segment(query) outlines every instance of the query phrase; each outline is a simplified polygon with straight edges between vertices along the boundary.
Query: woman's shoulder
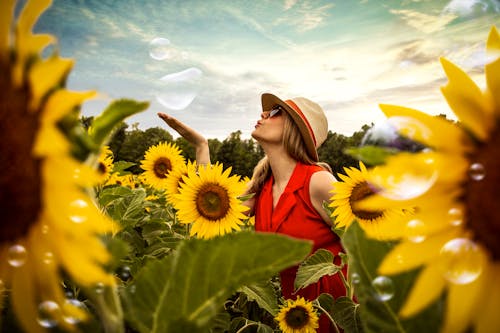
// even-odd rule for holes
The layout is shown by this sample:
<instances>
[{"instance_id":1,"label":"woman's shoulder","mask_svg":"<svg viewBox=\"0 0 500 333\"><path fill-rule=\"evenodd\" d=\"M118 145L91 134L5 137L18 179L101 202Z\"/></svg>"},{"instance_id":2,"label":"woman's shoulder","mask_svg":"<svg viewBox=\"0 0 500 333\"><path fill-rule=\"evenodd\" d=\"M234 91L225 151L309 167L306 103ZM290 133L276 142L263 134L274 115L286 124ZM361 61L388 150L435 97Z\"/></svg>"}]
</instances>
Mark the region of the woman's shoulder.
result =
<instances>
[{"instance_id":1,"label":"woman's shoulder","mask_svg":"<svg viewBox=\"0 0 500 333\"><path fill-rule=\"evenodd\" d=\"M317 196L323 197L331 194L330 193L334 187L334 183L337 181L333 174L325 170L320 168L320 170L316 171L311 175L310 184L309 189L310 187L310 193L314 196L319 195Z\"/></svg>"}]
</instances>

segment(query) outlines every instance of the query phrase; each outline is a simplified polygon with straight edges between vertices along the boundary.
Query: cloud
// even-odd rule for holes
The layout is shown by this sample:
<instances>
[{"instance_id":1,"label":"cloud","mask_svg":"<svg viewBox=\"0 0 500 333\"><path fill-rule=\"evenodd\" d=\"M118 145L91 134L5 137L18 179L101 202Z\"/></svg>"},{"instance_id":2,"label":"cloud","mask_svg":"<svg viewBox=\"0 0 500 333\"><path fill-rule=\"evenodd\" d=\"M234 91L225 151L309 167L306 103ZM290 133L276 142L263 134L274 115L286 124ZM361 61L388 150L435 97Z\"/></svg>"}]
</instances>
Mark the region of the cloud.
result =
<instances>
[{"instance_id":1,"label":"cloud","mask_svg":"<svg viewBox=\"0 0 500 333\"><path fill-rule=\"evenodd\" d=\"M296 4L298 0L285 0L284 7L285 10L287 10L291 8Z\"/></svg>"},{"instance_id":2,"label":"cloud","mask_svg":"<svg viewBox=\"0 0 500 333\"><path fill-rule=\"evenodd\" d=\"M410 26L426 34L430 34L444 29L448 23L449 23L458 17L454 14L451 14L431 15L411 10L404 9L398 10L392 9L389 11L393 14L398 16Z\"/></svg>"},{"instance_id":3,"label":"cloud","mask_svg":"<svg viewBox=\"0 0 500 333\"><path fill-rule=\"evenodd\" d=\"M323 24L326 18L330 15L328 11L336 5L333 3L322 5L317 5L315 1L300 1L293 6L292 10L288 10L274 22L275 25L279 25L283 24L294 27L296 31L301 33L313 30Z\"/></svg>"},{"instance_id":4,"label":"cloud","mask_svg":"<svg viewBox=\"0 0 500 333\"><path fill-rule=\"evenodd\" d=\"M460 16L471 16L477 14L485 13L489 11L496 12L500 12L500 3L496 0L452 0L443 8L443 13L451 13Z\"/></svg>"}]
</instances>

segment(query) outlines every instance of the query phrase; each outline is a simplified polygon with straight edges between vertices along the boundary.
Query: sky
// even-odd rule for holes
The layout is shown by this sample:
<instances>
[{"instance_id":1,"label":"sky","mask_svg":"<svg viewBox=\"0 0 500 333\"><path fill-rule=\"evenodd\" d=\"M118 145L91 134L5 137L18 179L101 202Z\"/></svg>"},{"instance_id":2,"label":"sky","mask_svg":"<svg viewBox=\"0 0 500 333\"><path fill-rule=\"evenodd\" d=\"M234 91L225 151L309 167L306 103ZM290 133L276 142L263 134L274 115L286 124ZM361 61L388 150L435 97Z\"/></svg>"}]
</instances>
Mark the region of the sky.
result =
<instances>
[{"instance_id":1,"label":"sky","mask_svg":"<svg viewBox=\"0 0 500 333\"><path fill-rule=\"evenodd\" d=\"M328 118L330 131L349 136L366 124L384 122L384 117L378 106L382 103L406 106L433 114L446 114L448 118L455 119L439 90L447 81L439 61L443 56L468 72L480 87L484 87L483 68L488 59L485 53L485 42L491 26L495 24L500 29L500 0L255 0L251 1L176 0L55 0L35 26L35 31L53 33L58 39L57 51L64 57L74 58L75 64L66 84L70 90L98 90L99 97L84 104L82 110L84 116L97 116L113 99L128 98L152 103L147 110L126 120L142 129L161 126L177 137L156 115L158 111L171 114L210 138L224 139L237 130L248 139L261 112L260 95L266 91L285 99L301 96L309 98L322 106Z\"/></svg>"}]
</instances>

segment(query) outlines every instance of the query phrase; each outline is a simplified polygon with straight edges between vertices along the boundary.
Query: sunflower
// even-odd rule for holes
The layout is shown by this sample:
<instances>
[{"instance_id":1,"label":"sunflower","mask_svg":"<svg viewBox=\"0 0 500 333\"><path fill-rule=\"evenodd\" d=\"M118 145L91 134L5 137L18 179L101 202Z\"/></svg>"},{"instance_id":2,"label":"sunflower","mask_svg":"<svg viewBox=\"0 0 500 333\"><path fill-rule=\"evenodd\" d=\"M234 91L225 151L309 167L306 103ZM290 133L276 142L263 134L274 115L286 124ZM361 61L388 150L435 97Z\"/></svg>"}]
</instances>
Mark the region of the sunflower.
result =
<instances>
[{"instance_id":1,"label":"sunflower","mask_svg":"<svg viewBox=\"0 0 500 333\"><path fill-rule=\"evenodd\" d=\"M174 144L162 142L157 145L151 147L146 152L144 158L141 162L141 167L144 171L143 176L146 183L157 189L165 189L168 175L177 168L181 168L185 161L179 148Z\"/></svg>"},{"instance_id":2,"label":"sunflower","mask_svg":"<svg viewBox=\"0 0 500 333\"><path fill-rule=\"evenodd\" d=\"M113 168L113 153L109 147L110 146L104 146L101 151L101 152L99 156L97 168L98 172L101 176L101 183L105 182L110 176L112 172Z\"/></svg>"},{"instance_id":3,"label":"sunflower","mask_svg":"<svg viewBox=\"0 0 500 333\"><path fill-rule=\"evenodd\" d=\"M175 195L177 202L177 214L178 218L181 223L193 223L189 234L196 235L201 238L210 238L228 233L233 230L239 230L246 216L243 212L247 209L237 197L243 193L245 189L245 184L241 182L239 176L229 176L231 172L231 167L224 171L222 164L218 163L214 165L205 167L200 167L198 171L190 170L188 176L183 178L185 182L180 184L179 194Z\"/></svg>"},{"instance_id":4,"label":"sunflower","mask_svg":"<svg viewBox=\"0 0 500 333\"><path fill-rule=\"evenodd\" d=\"M196 172L197 167L195 162L188 161L187 165L186 163L179 164L179 167L172 170L169 174L165 181L166 197L169 203L170 203L175 207L177 203L178 199L176 196L178 193L179 195L180 185L185 182L183 178L188 176L188 174L192 174Z\"/></svg>"},{"instance_id":5,"label":"sunflower","mask_svg":"<svg viewBox=\"0 0 500 333\"><path fill-rule=\"evenodd\" d=\"M449 81L441 90L451 108L459 120L458 124L411 109L397 106L381 105L382 110L389 119L397 119L400 133L429 147L418 154L401 153L387 160L385 165L373 169L369 180L384 190L360 204L363 208L384 207L399 207L410 204L418 208L398 238L403 239L384 259L379 268L379 274L394 274L421 267L420 272L406 301L400 311L401 317L409 317L421 311L446 291L446 304L442 332L463 332L471 328L478 332L498 332L500 328L500 317L497 312L500 305L500 248L499 244L500 226L500 216L498 209L500 194L500 91L500 37L496 28L492 27L486 45L488 51L496 51L494 60L485 65L486 88L483 92L463 71L445 59L440 59ZM405 196L405 179L413 180L421 190ZM407 239L415 226L422 241L415 243Z\"/></svg>"},{"instance_id":6,"label":"sunflower","mask_svg":"<svg viewBox=\"0 0 500 333\"><path fill-rule=\"evenodd\" d=\"M0 5L0 121L0 145L4 160L0 165L0 179L2 210L3 214L0 226L0 290L8 292L11 305L22 328L30 332L43 332L45 327L56 325L64 329L72 329L74 324L87 316L82 306L78 306L76 301L66 299L61 284L61 271L67 272L74 282L89 287L97 284L114 285L115 281L112 275L105 272L102 265L108 262L110 256L97 234L113 231L114 224L100 213L94 202L82 189L96 185L99 178L95 171L72 158L70 154L70 144L57 126L57 122L94 93L90 92L71 92L64 89L64 83L74 62L54 55L41 59L41 51L55 40L51 35L32 34L32 29L38 18L51 2L47 0L27 1L14 23L15 0L1 0Z\"/></svg>"},{"instance_id":7,"label":"sunflower","mask_svg":"<svg viewBox=\"0 0 500 333\"><path fill-rule=\"evenodd\" d=\"M120 175L119 173L115 172L110 175L110 176L106 182L105 185L117 185L125 187L128 187L132 189L137 188L140 186L140 182L136 176L132 174L128 174Z\"/></svg>"},{"instance_id":8,"label":"sunflower","mask_svg":"<svg viewBox=\"0 0 500 333\"><path fill-rule=\"evenodd\" d=\"M287 301L275 318L279 325L279 327L283 333L315 333L320 324L318 322L319 318L317 313L313 308L312 303L299 296L295 301L291 300L287 300Z\"/></svg>"},{"instance_id":9,"label":"sunflower","mask_svg":"<svg viewBox=\"0 0 500 333\"><path fill-rule=\"evenodd\" d=\"M389 238L400 229L400 222L404 214L402 209L365 210L357 207L358 202L374 194L375 190L366 180L368 171L361 161L359 170L353 167L349 168L344 168L346 175L337 174L342 181L334 183L333 195L330 199L329 207L334 208L331 216L335 219L335 226L338 228L349 227L354 220L358 221L367 234L374 238L382 239Z\"/></svg>"}]
</instances>

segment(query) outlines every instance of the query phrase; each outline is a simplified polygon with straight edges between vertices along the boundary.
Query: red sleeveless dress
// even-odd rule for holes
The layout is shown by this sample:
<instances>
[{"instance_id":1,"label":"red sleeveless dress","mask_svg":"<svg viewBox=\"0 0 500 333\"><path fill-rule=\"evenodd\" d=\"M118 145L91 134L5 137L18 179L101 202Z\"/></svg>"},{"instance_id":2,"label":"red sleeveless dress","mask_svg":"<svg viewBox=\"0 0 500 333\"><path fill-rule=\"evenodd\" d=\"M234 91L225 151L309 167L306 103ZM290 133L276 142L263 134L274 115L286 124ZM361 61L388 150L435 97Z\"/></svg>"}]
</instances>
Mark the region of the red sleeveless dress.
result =
<instances>
[{"instance_id":1,"label":"red sleeveless dress","mask_svg":"<svg viewBox=\"0 0 500 333\"><path fill-rule=\"evenodd\" d=\"M283 234L296 238L312 240L314 244L311 254L320 248L329 250L336 256L342 249L339 237L332 231L330 226L323 220L311 203L309 191L309 185L312 174L323 169L315 165L308 165L298 162L287 185L274 209L273 204L272 187L274 180L272 175L265 183L255 202L255 230L261 232L271 232ZM301 296L308 300L313 300L322 293L329 293L335 298L346 295L346 291L342 281L338 274L331 276L324 276L316 283L294 293L294 282L298 266L295 266L280 272L282 292L285 299L291 299L295 300L297 296ZM327 317L323 314L320 318L320 325L318 332L324 333L334 331ZM340 264L340 258L335 257L335 264Z\"/></svg>"}]
</instances>

